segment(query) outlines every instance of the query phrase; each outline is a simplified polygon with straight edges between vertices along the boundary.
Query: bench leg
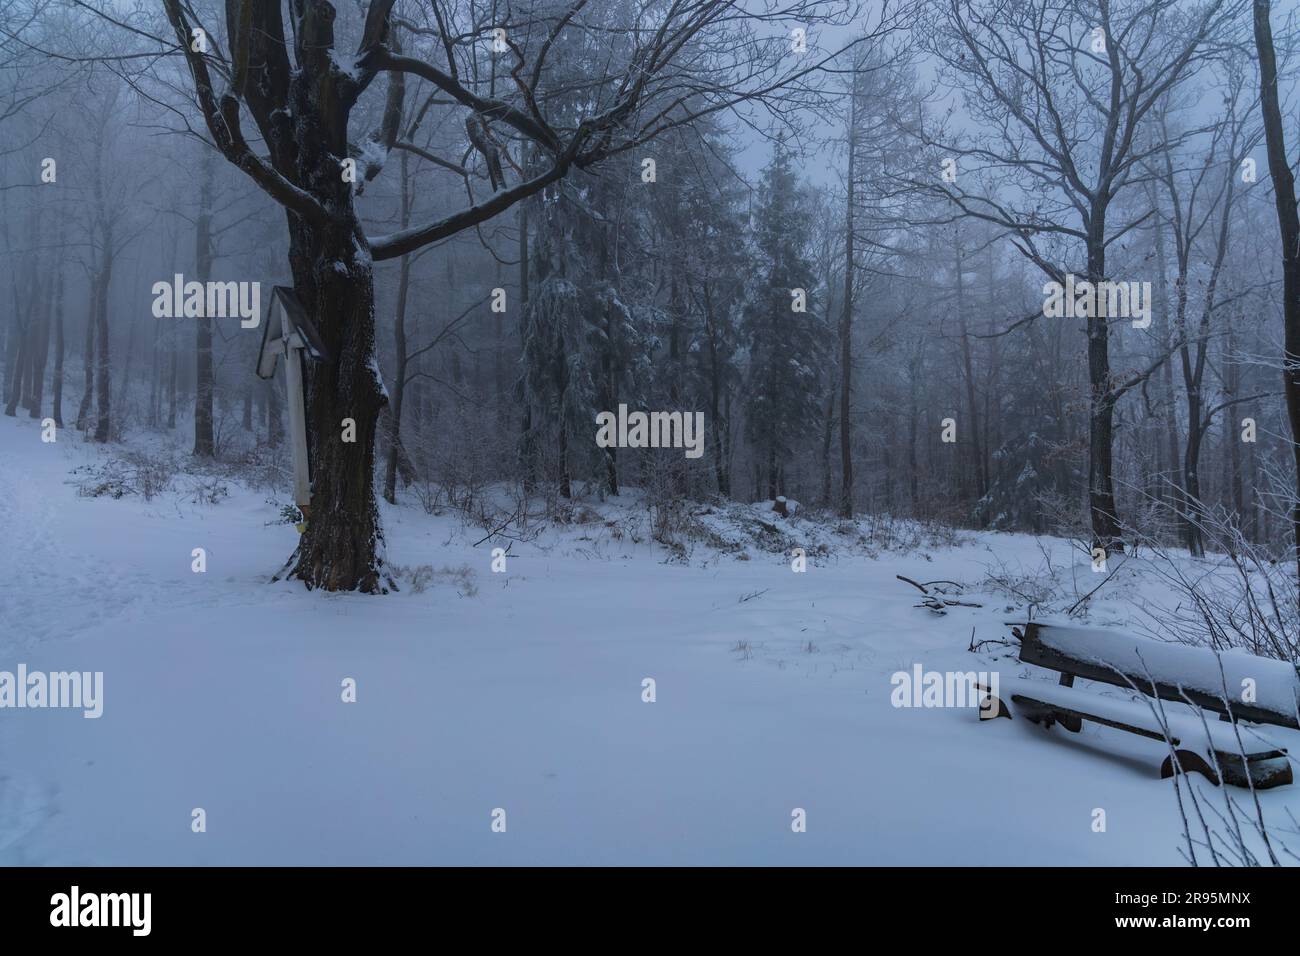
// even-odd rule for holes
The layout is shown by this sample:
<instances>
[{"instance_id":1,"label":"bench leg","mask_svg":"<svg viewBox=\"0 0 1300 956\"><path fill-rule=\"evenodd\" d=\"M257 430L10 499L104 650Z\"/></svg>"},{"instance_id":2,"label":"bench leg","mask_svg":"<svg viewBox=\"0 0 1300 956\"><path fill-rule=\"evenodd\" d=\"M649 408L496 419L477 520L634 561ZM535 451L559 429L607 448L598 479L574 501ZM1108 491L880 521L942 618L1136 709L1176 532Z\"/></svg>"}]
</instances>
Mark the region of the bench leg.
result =
<instances>
[{"instance_id":1,"label":"bench leg","mask_svg":"<svg viewBox=\"0 0 1300 956\"><path fill-rule=\"evenodd\" d=\"M1246 789L1253 785L1254 789L1261 790L1293 783L1292 769L1288 758L1284 755L1243 760L1240 754L1234 753L1216 752L1215 756L1222 771L1225 783Z\"/></svg>"},{"instance_id":2,"label":"bench leg","mask_svg":"<svg viewBox=\"0 0 1300 956\"><path fill-rule=\"evenodd\" d=\"M1065 729L1073 733L1079 733L1082 728L1082 721L1077 715L1062 713L1046 705L1034 704L1021 700L1018 704L1020 711L1027 719L1048 729L1058 723Z\"/></svg>"},{"instance_id":3,"label":"bench leg","mask_svg":"<svg viewBox=\"0 0 1300 956\"><path fill-rule=\"evenodd\" d=\"M1217 787L1220 782L1212 766L1205 761L1200 755L1193 751L1182 749L1177 749L1174 754L1166 757L1162 763L1160 775L1162 780L1171 777L1179 769L1184 773L1199 772ZM1176 755L1179 766L1175 766L1174 759Z\"/></svg>"},{"instance_id":4,"label":"bench leg","mask_svg":"<svg viewBox=\"0 0 1300 956\"><path fill-rule=\"evenodd\" d=\"M1073 733L1080 733L1082 729L1082 718L1072 715L1061 714L1057 713L1057 720L1060 725L1067 730Z\"/></svg>"},{"instance_id":5,"label":"bench leg","mask_svg":"<svg viewBox=\"0 0 1300 956\"><path fill-rule=\"evenodd\" d=\"M1049 728L1056 721L1051 708L1022 700L1018 700L1016 704L1018 713L1031 722Z\"/></svg>"},{"instance_id":6,"label":"bench leg","mask_svg":"<svg viewBox=\"0 0 1300 956\"><path fill-rule=\"evenodd\" d=\"M990 694L985 693L980 702L978 713L981 720L988 720L1003 717L1011 719L1010 709L1003 700Z\"/></svg>"},{"instance_id":7,"label":"bench leg","mask_svg":"<svg viewBox=\"0 0 1300 956\"><path fill-rule=\"evenodd\" d=\"M986 720L1002 717L1012 720L1010 709L1002 699L993 695L990 687L977 682L974 686L981 695L978 711L979 719Z\"/></svg>"}]
</instances>

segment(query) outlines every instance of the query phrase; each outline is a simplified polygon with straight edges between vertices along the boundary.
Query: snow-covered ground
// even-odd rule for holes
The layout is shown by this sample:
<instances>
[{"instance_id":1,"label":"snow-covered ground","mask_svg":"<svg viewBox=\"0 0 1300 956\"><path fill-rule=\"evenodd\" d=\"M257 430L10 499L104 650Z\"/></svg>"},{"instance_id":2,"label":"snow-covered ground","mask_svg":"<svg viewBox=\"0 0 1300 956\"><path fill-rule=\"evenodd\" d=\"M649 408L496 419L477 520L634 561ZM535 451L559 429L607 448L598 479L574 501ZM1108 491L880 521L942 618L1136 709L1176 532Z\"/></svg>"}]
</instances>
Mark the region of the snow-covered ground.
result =
<instances>
[{"instance_id":1,"label":"snow-covered ground","mask_svg":"<svg viewBox=\"0 0 1300 956\"><path fill-rule=\"evenodd\" d=\"M657 543L615 537L603 521L567 525L512 548L505 573L493 573L484 531L410 505L384 509L389 559L397 565L471 569L384 597L308 593L294 583L267 584L296 543L265 493L235 487L220 505L194 505L171 493L151 500L78 497L69 470L104 454L69 431L45 445L35 421L0 419L0 670L103 671L103 717L85 720L79 710L0 710L0 864L1177 864L1184 838L1173 782L1156 777L1164 745L1090 725L1078 736L1016 720L979 721L972 709L891 707L891 674L912 670L1032 672L1009 658L968 653L970 641L1006 636L1009 598L979 590L990 566L1037 567L1043 545L1089 589L1092 570L1067 542L1010 535L970 535L962 545L872 556L843 549L795 574L788 558L751 549L749 559L697 549L684 564ZM932 615L895 575L961 581L983 606ZM1137 565L1100 598L1092 623L1138 621L1130 602L1153 584ZM1300 784L1260 794L1265 813L1280 824L1300 808ZM592 506L615 522L631 520L636 504ZM1194 778L1202 795L1221 808L1224 792ZM206 549L207 572L192 572L192 549ZM206 832L192 832L193 809L206 811ZM342 701L344 679L356 680L356 703ZM794 809L806 811L806 832L792 832ZM656 701L643 703L643 679L654 679ZM495 809L505 810L506 832L492 831ZM1105 810L1105 832L1095 832L1095 809ZM1295 751L1300 734L1278 733Z\"/></svg>"}]
</instances>

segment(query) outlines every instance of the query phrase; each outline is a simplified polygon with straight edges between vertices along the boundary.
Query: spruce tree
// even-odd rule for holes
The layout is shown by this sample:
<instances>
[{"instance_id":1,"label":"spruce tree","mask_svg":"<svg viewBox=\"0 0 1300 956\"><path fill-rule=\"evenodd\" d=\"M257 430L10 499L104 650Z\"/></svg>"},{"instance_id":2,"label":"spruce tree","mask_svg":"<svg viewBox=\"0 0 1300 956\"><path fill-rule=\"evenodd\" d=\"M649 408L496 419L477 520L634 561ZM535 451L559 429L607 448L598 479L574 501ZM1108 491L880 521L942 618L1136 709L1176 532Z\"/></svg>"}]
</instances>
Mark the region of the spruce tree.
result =
<instances>
[{"instance_id":1,"label":"spruce tree","mask_svg":"<svg viewBox=\"0 0 1300 956\"><path fill-rule=\"evenodd\" d=\"M804 433L819 416L818 399L822 392L816 370L828 362L828 329L817 307L814 270L807 254L812 236L811 208L795 172L792 153L783 136L778 135L770 164L763 170L758 203L752 222L757 262L744 323L745 340L749 351L748 386L745 404L747 437L753 446L771 499L782 493L782 469Z\"/></svg>"}]
</instances>

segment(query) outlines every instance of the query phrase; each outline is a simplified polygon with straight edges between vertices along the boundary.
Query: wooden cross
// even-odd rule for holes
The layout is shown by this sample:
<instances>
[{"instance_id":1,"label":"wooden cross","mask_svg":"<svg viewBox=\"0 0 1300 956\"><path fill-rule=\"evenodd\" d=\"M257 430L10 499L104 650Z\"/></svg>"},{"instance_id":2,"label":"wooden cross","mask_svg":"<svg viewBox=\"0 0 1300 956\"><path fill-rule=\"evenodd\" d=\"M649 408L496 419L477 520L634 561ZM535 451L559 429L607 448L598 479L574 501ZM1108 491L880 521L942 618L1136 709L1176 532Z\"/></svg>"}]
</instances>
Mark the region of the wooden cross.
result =
<instances>
[{"instance_id":1,"label":"wooden cross","mask_svg":"<svg viewBox=\"0 0 1300 956\"><path fill-rule=\"evenodd\" d=\"M287 403L288 407L287 423L293 466L295 502L305 519L309 514L311 499L311 480L307 438L307 425L304 395L303 356L314 362L326 361L327 354L318 334L293 290L276 285L272 290L267 321L263 323L263 334L256 371L260 378L270 380L274 375L278 357L283 354L285 361ZM279 323L273 321L278 313Z\"/></svg>"}]
</instances>

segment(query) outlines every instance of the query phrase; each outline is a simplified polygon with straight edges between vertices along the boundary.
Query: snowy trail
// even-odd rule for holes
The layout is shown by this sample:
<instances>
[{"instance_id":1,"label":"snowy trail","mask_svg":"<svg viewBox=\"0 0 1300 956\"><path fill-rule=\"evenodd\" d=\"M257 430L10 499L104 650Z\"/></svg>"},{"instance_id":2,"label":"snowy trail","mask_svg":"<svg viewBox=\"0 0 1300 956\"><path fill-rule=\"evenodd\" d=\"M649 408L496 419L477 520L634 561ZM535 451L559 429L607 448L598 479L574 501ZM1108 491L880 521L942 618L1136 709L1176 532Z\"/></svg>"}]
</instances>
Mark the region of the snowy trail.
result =
<instances>
[{"instance_id":1,"label":"snowy trail","mask_svg":"<svg viewBox=\"0 0 1300 956\"><path fill-rule=\"evenodd\" d=\"M160 582L156 561L132 560L163 545L153 532L166 532L166 510L177 506L162 499L142 508L142 517L125 525L104 522L103 502L78 498L69 480L71 468L93 458L68 431L54 444L41 443L35 423L17 422L17 437L6 431L6 438L26 444L20 467L0 467L0 528L5 529L7 585L0 600L6 620L22 622L5 635L8 647L25 650L53 638L130 618L137 621L154 610ZM184 574L174 574L167 579L169 605L212 606L222 598ZM138 536L141 523L153 525L147 538Z\"/></svg>"},{"instance_id":2,"label":"snowy trail","mask_svg":"<svg viewBox=\"0 0 1300 956\"><path fill-rule=\"evenodd\" d=\"M54 617L48 613L52 597L66 589L70 581L57 575L64 564L54 542L54 498L48 493L50 475L61 475L67 470L60 455L58 464L30 477L14 466L0 467L0 524L5 540L5 585L0 590L0 652L0 667L12 669L13 655L26 646L47 636L50 630L60 630L65 624L54 625ZM17 758L14 721L0 722L0 862L31 863L24 855L23 838L54 815L54 797L28 773ZM22 433L29 439L40 434L32 427ZM8 439L15 440L12 430L4 432ZM84 617L73 611L74 620Z\"/></svg>"},{"instance_id":3,"label":"snowy trail","mask_svg":"<svg viewBox=\"0 0 1300 956\"><path fill-rule=\"evenodd\" d=\"M167 510L178 508L173 502L160 500L105 523L104 502L79 498L70 482L71 469L95 458L95 451L84 447L66 430L55 443L43 444L35 422L5 420L0 470L0 523L5 543L0 561L5 583L0 590L0 669L12 670L17 662L49 661L48 670L81 669L83 665L60 651L70 637L102 631L130 633L142 628L156 614L161 598L170 610L185 608L196 614L240 600L237 592L224 592L206 585L197 575L159 571L159 558L168 538L185 537L168 528ZM22 837L60 815L63 788L57 776L39 782L30 773L28 762L15 757L33 744L43 744L46 727L16 719L0 722L0 862L45 862L25 855ZM188 572L189 548L180 541L171 564ZM139 535L141 525L151 525L149 535Z\"/></svg>"},{"instance_id":4,"label":"snowy trail","mask_svg":"<svg viewBox=\"0 0 1300 956\"><path fill-rule=\"evenodd\" d=\"M797 575L777 556L719 560L704 568L663 563L662 549L557 538L518 550L505 575L490 573L487 547L473 548L454 522L408 509L385 510L390 558L404 565L470 566L478 594L461 596L448 581L383 598L315 594L265 581L293 547L293 529L266 524L275 514L262 495L240 491L215 508L78 498L62 478L89 450L75 446L51 456L28 424L0 419L0 517L11 541L0 563L0 621L0 666L104 671L104 716L90 721L73 711L0 711L0 863L191 864L508 863L1177 864L1181 836L1171 782L1156 780L1157 744L1092 727L1076 737L1009 720L981 724L970 709L894 709L889 675L913 667L968 671L1009 664L965 652L970 638L1002 635L1003 602L934 618L893 575L978 581L991 556L981 544L926 554L842 559ZM1300 808L1294 786L1261 795L1269 812ZM1031 560L1033 540L1000 535L992 542ZM190 572L190 549L208 548L208 573ZM493 809L507 811L507 833L490 831ZM357 703L339 699L345 676L357 683ZM793 809L807 811L807 833L791 832ZM206 811L207 833L191 832L192 809ZM1107 809L1107 832L1092 832L1094 809ZM656 680L657 702L641 702L645 677Z\"/></svg>"}]
</instances>

